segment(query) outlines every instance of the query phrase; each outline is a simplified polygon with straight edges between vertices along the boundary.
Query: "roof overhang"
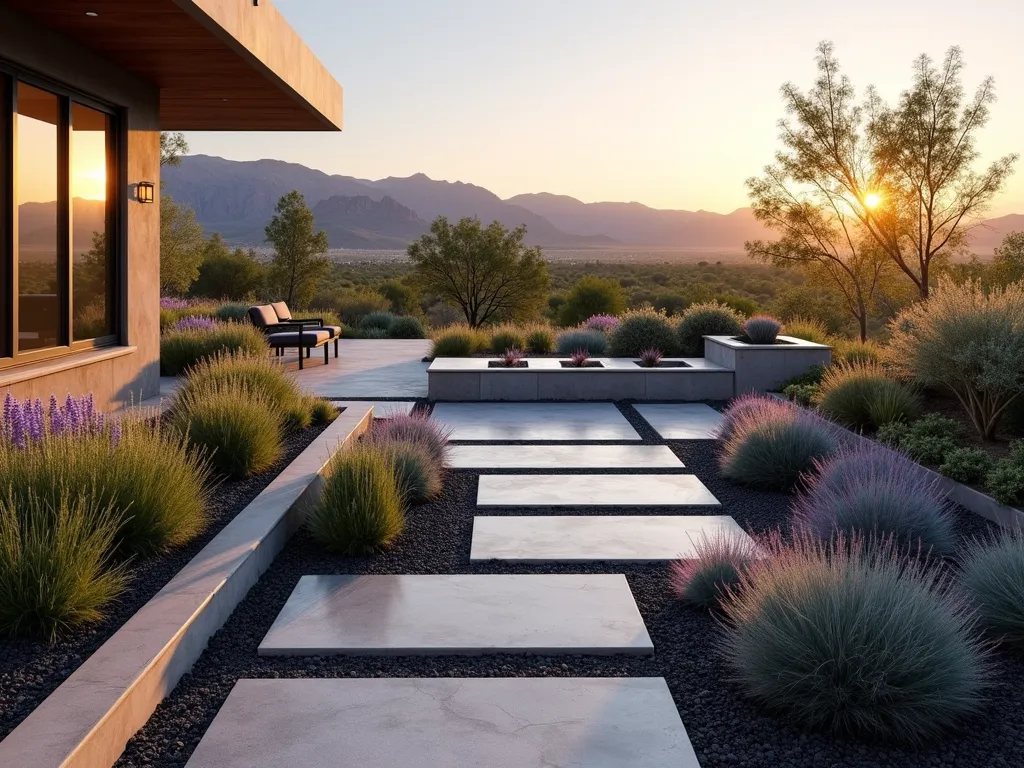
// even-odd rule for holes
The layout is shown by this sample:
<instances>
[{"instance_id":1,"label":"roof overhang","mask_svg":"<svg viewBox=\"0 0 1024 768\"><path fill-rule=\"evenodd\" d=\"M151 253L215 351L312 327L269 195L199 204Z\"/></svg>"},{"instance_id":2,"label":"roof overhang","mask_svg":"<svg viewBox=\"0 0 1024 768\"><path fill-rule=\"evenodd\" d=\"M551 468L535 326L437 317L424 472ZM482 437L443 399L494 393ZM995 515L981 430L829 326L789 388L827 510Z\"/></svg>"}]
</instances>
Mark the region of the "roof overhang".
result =
<instances>
[{"instance_id":1,"label":"roof overhang","mask_svg":"<svg viewBox=\"0 0 1024 768\"><path fill-rule=\"evenodd\" d=\"M161 128L168 130L340 130L342 126L342 89L269 0L5 0L17 10L123 68L159 86Z\"/></svg>"}]
</instances>

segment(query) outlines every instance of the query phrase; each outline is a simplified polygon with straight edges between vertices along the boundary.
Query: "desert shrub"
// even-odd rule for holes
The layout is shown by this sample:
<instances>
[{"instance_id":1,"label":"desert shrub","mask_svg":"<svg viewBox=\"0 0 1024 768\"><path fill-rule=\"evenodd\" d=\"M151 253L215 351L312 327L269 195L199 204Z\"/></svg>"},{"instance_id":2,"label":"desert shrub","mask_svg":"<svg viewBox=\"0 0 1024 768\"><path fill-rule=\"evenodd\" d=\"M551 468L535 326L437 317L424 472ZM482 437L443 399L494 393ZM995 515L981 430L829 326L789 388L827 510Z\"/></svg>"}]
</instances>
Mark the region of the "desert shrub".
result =
<instances>
[{"instance_id":1,"label":"desert shrub","mask_svg":"<svg viewBox=\"0 0 1024 768\"><path fill-rule=\"evenodd\" d=\"M837 448L837 438L831 426L809 413L795 408L779 400L782 409L771 415L764 409L752 407L729 419L728 437L722 440L719 464L723 476L743 484L765 489L788 490L796 486L802 475L811 471L817 462L831 456Z\"/></svg>"},{"instance_id":2,"label":"desert shrub","mask_svg":"<svg viewBox=\"0 0 1024 768\"><path fill-rule=\"evenodd\" d=\"M833 348L833 362L851 364L878 363L882 361L882 354L880 348L871 341L852 340L841 337L836 337L831 340Z\"/></svg>"},{"instance_id":3,"label":"desert shrub","mask_svg":"<svg viewBox=\"0 0 1024 768\"><path fill-rule=\"evenodd\" d=\"M1024 391L1024 282L984 290L979 283L940 281L928 301L915 303L901 311L891 324L891 339L885 356L895 371L926 386L942 387L952 392L962 405L979 435L985 439L994 439L1004 407Z\"/></svg>"},{"instance_id":4,"label":"desert shrub","mask_svg":"<svg viewBox=\"0 0 1024 768\"><path fill-rule=\"evenodd\" d=\"M267 469L282 456L283 416L270 396L255 389L241 387L229 382L208 382L195 387L175 400L168 422L171 429L186 437L191 445L201 449L210 457L211 467L217 474L236 479L247 477Z\"/></svg>"},{"instance_id":5,"label":"desert shrub","mask_svg":"<svg viewBox=\"0 0 1024 768\"><path fill-rule=\"evenodd\" d=\"M389 546L401 532L404 526L404 514L401 495L396 481L394 464L388 452L372 444L362 444L335 454L327 465L321 495L309 514L308 523L313 537L329 551L346 555L369 554Z\"/></svg>"},{"instance_id":6,"label":"desert shrub","mask_svg":"<svg viewBox=\"0 0 1024 768\"><path fill-rule=\"evenodd\" d=\"M768 545L770 556L752 561L742 574L739 588L725 593L720 606L726 617L724 651L735 678L748 697L807 730L825 730L872 739L922 743L958 726L963 719L978 712L989 683L988 650L975 632L973 615L967 602L949 588L947 577L928 571L923 561L903 558L881 546L865 549L859 541L824 542L801 536L788 546L777 535Z\"/></svg>"},{"instance_id":7,"label":"desert shrub","mask_svg":"<svg viewBox=\"0 0 1024 768\"><path fill-rule=\"evenodd\" d=\"M443 467L423 443L408 442L391 440L383 443L394 465L395 480L402 498L408 503L421 503L437 496L441 492Z\"/></svg>"},{"instance_id":8,"label":"desert shrub","mask_svg":"<svg viewBox=\"0 0 1024 768\"><path fill-rule=\"evenodd\" d=\"M529 330L526 339L526 348L528 352L536 354L548 354L555 348L555 340L554 335L550 328L543 326L537 326Z\"/></svg>"},{"instance_id":9,"label":"desert shrub","mask_svg":"<svg viewBox=\"0 0 1024 768\"><path fill-rule=\"evenodd\" d=\"M1000 503L1013 506L1019 506L1024 505L1024 442L1019 441L1012 444L1011 452L1009 456L999 461L985 477L985 487Z\"/></svg>"},{"instance_id":10,"label":"desert shrub","mask_svg":"<svg viewBox=\"0 0 1024 768\"><path fill-rule=\"evenodd\" d=\"M690 305L683 313L677 327L678 343L681 355L685 357L704 357L704 335L738 336L743 333L743 319L740 314L728 306L713 301Z\"/></svg>"},{"instance_id":11,"label":"desert shrub","mask_svg":"<svg viewBox=\"0 0 1024 768\"><path fill-rule=\"evenodd\" d=\"M390 312L391 302L385 297L375 291L362 289L363 290L348 290L340 292L334 296L330 306L339 314L344 324L351 326L359 326L364 316L374 312Z\"/></svg>"},{"instance_id":12,"label":"desert shrub","mask_svg":"<svg viewBox=\"0 0 1024 768\"><path fill-rule=\"evenodd\" d=\"M361 329L358 332L357 338L368 340L381 340L389 338L389 332L382 328L370 328L365 330Z\"/></svg>"},{"instance_id":13,"label":"desert shrub","mask_svg":"<svg viewBox=\"0 0 1024 768\"><path fill-rule=\"evenodd\" d=\"M608 343L606 337L598 331L580 330L570 330L558 335L556 348L559 355L569 355L579 350L584 350L591 356L601 356L607 352Z\"/></svg>"},{"instance_id":14,"label":"desert shrub","mask_svg":"<svg viewBox=\"0 0 1024 768\"><path fill-rule=\"evenodd\" d=\"M16 500L11 494L0 498L0 632L11 635L30 633L53 639L63 630L103 619L104 609L126 588L128 577L125 565L109 562L123 516L109 507L97 506L97 498L85 495L75 496L66 488L55 499L45 500L34 494Z\"/></svg>"},{"instance_id":15,"label":"desert shrub","mask_svg":"<svg viewBox=\"0 0 1024 768\"><path fill-rule=\"evenodd\" d=\"M725 591L738 586L742 572L750 560L757 556L756 546L747 537L724 534L694 539L695 552L693 557L672 563L670 579L675 592L685 604L707 610L717 607Z\"/></svg>"},{"instance_id":16,"label":"desert shrub","mask_svg":"<svg viewBox=\"0 0 1024 768\"><path fill-rule=\"evenodd\" d=\"M795 317L785 323L786 335L792 337L818 344L831 344L832 340L827 327L818 320Z\"/></svg>"},{"instance_id":17,"label":"desert shrub","mask_svg":"<svg viewBox=\"0 0 1024 768\"><path fill-rule=\"evenodd\" d=\"M593 330L601 332L608 335L618 327L621 321L618 316L607 314L598 314L590 317L582 324L582 327L588 330Z\"/></svg>"},{"instance_id":18,"label":"desert shrub","mask_svg":"<svg viewBox=\"0 0 1024 768\"><path fill-rule=\"evenodd\" d=\"M627 303L625 294L618 281L591 275L585 275L569 290L559 312L559 320L563 326L575 326L596 315L619 315L626 310Z\"/></svg>"},{"instance_id":19,"label":"desert shrub","mask_svg":"<svg viewBox=\"0 0 1024 768\"><path fill-rule=\"evenodd\" d=\"M880 366L874 363L835 364L826 369L814 401L818 409L829 418L852 428L877 428L894 421L908 421L916 416L920 408L919 398L907 385L888 377Z\"/></svg>"},{"instance_id":20,"label":"desert shrub","mask_svg":"<svg viewBox=\"0 0 1024 768\"><path fill-rule=\"evenodd\" d=\"M395 339L421 339L425 338L425 331L422 324L418 318L411 316L400 316L395 318L391 326L388 330L388 337Z\"/></svg>"},{"instance_id":21,"label":"desert shrub","mask_svg":"<svg viewBox=\"0 0 1024 768\"><path fill-rule=\"evenodd\" d=\"M213 330L193 329L178 331L170 331L162 336L160 342L160 362L162 375L173 376L179 375L203 360L225 353L243 353L255 356L267 354L269 347L264 334L252 325L245 323L220 324Z\"/></svg>"},{"instance_id":22,"label":"desert shrub","mask_svg":"<svg viewBox=\"0 0 1024 768\"><path fill-rule=\"evenodd\" d=\"M765 315L751 317L747 319L743 326L744 333L749 342L755 344L774 344L778 335L782 329L782 324L775 318Z\"/></svg>"},{"instance_id":23,"label":"desert shrub","mask_svg":"<svg viewBox=\"0 0 1024 768\"><path fill-rule=\"evenodd\" d=\"M511 349L523 350L527 347L525 334L523 330L513 325L502 325L493 330L490 337L490 350L499 355Z\"/></svg>"},{"instance_id":24,"label":"desert shrub","mask_svg":"<svg viewBox=\"0 0 1024 768\"><path fill-rule=\"evenodd\" d=\"M939 468L940 473L947 477L958 482L970 484L979 484L983 482L986 476L993 468L994 462L990 455L982 449L976 448L958 448L948 452Z\"/></svg>"},{"instance_id":25,"label":"desert shrub","mask_svg":"<svg viewBox=\"0 0 1024 768\"><path fill-rule=\"evenodd\" d=\"M854 448L842 450L830 458L816 462L814 474L796 500L793 508L795 525L821 538L837 536L860 537L874 542L889 541L902 550L943 555L951 551L956 542L952 521L945 496L935 477L907 457L877 444L863 444Z\"/></svg>"},{"instance_id":26,"label":"desert shrub","mask_svg":"<svg viewBox=\"0 0 1024 768\"><path fill-rule=\"evenodd\" d=\"M963 439L963 431L958 423L953 420L934 413L929 413L908 425L900 423L894 423L879 430L878 436L881 441L908 454L920 462L933 465L941 465L948 454L959 447Z\"/></svg>"},{"instance_id":27,"label":"desert shrub","mask_svg":"<svg viewBox=\"0 0 1024 768\"><path fill-rule=\"evenodd\" d=\"M826 370L826 366L816 364L811 366L803 373L788 379L783 386L796 385L819 385L823 378Z\"/></svg>"},{"instance_id":28,"label":"desert shrub","mask_svg":"<svg viewBox=\"0 0 1024 768\"><path fill-rule=\"evenodd\" d=\"M219 354L201 361L190 368L168 407L168 414L172 417L179 404L189 401L195 392L222 385L245 394L257 394L269 400L277 411L290 416L287 420L292 426L309 426L308 402L294 377L268 355L232 354Z\"/></svg>"},{"instance_id":29,"label":"desert shrub","mask_svg":"<svg viewBox=\"0 0 1024 768\"><path fill-rule=\"evenodd\" d=\"M431 357L467 357L483 350L488 344L488 337L481 331L464 326L450 326L442 330L434 339L431 353Z\"/></svg>"},{"instance_id":30,"label":"desert shrub","mask_svg":"<svg viewBox=\"0 0 1024 768\"><path fill-rule=\"evenodd\" d=\"M221 305L217 309L215 315L217 319L223 322L241 322L246 321L249 305L245 303L230 302Z\"/></svg>"},{"instance_id":31,"label":"desert shrub","mask_svg":"<svg viewBox=\"0 0 1024 768\"><path fill-rule=\"evenodd\" d=\"M448 459L450 430L440 423L421 413L414 412L408 415L397 415L387 419L375 420L373 427L373 439L377 444L384 445L395 442L413 443L423 445L440 466L444 467Z\"/></svg>"},{"instance_id":32,"label":"desert shrub","mask_svg":"<svg viewBox=\"0 0 1024 768\"><path fill-rule=\"evenodd\" d=\"M395 316L389 311L374 310L364 315L359 322L359 327L360 331L365 332L376 329L382 330L386 332L389 331L395 320Z\"/></svg>"},{"instance_id":33,"label":"desert shrub","mask_svg":"<svg viewBox=\"0 0 1024 768\"><path fill-rule=\"evenodd\" d=\"M986 541L975 541L967 548L961 563L961 585L977 609L981 625L989 632L1019 649L1024 646L1024 536L1018 531L991 538Z\"/></svg>"},{"instance_id":34,"label":"desert shrub","mask_svg":"<svg viewBox=\"0 0 1024 768\"><path fill-rule=\"evenodd\" d=\"M790 384L785 387L782 392L786 398L803 406L810 406L818 391L818 385L810 384Z\"/></svg>"},{"instance_id":35,"label":"desert shrub","mask_svg":"<svg viewBox=\"0 0 1024 768\"><path fill-rule=\"evenodd\" d=\"M622 316L619 325L609 334L609 353L615 357L636 357L643 349L656 348L661 350L667 355L674 355L678 348L678 343L672 328L666 316L651 309L631 310Z\"/></svg>"},{"instance_id":36,"label":"desert shrub","mask_svg":"<svg viewBox=\"0 0 1024 768\"><path fill-rule=\"evenodd\" d=\"M313 424L329 424L337 418L339 413L337 407L330 401L323 398L315 397L310 397L307 401L309 414Z\"/></svg>"}]
</instances>

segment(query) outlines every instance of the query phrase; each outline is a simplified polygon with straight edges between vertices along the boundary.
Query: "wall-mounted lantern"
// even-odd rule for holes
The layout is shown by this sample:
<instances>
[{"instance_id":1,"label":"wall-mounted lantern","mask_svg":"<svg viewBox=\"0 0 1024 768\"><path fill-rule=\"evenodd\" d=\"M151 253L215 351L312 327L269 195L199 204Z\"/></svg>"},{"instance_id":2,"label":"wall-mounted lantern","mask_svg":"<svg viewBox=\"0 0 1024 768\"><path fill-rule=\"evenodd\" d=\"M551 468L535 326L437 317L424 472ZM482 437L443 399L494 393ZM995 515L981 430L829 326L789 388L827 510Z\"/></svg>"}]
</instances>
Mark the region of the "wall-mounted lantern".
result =
<instances>
[{"instance_id":1,"label":"wall-mounted lantern","mask_svg":"<svg viewBox=\"0 0 1024 768\"><path fill-rule=\"evenodd\" d=\"M154 182L142 181L136 184L136 199L139 203L146 204L154 204L155 196Z\"/></svg>"}]
</instances>

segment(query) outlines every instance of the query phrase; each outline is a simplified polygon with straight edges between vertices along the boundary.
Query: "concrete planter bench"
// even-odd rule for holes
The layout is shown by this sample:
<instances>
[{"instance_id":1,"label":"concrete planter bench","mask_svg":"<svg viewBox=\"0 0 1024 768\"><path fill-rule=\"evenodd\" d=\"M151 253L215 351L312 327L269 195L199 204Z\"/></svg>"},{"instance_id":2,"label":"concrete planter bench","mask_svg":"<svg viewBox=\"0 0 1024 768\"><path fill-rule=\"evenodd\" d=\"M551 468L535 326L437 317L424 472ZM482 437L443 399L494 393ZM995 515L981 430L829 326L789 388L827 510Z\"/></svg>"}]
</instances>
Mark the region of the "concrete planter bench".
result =
<instances>
[{"instance_id":1,"label":"concrete planter bench","mask_svg":"<svg viewBox=\"0 0 1024 768\"><path fill-rule=\"evenodd\" d=\"M572 401L587 400L724 400L733 395L733 371L702 358L675 359L671 362L685 363L686 367L642 368L631 358L594 358L602 366L577 368L562 366L562 360L551 358L528 359L525 367L507 368L489 366L497 358L436 358L427 370L429 399L440 401L478 401L496 400L519 401L556 400Z\"/></svg>"},{"instance_id":2,"label":"concrete planter bench","mask_svg":"<svg viewBox=\"0 0 1024 768\"><path fill-rule=\"evenodd\" d=\"M780 389L786 381L805 372L814 365L828 366L831 362L831 347L787 336L778 336L778 343L767 345L751 344L729 336L705 336L705 357L707 361L735 372L735 396L751 392L766 392Z\"/></svg>"}]
</instances>

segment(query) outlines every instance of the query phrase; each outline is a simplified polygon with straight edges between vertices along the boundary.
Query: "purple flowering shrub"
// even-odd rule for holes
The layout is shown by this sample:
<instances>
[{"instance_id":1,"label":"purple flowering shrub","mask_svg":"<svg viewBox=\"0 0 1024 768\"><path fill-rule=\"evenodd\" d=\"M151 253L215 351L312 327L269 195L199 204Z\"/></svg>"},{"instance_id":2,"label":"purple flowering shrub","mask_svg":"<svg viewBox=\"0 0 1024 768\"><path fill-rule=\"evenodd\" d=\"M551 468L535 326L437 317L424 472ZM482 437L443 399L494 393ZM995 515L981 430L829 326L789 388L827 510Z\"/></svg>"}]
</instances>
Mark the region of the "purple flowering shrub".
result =
<instances>
[{"instance_id":1,"label":"purple flowering shrub","mask_svg":"<svg viewBox=\"0 0 1024 768\"><path fill-rule=\"evenodd\" d=\"M0 425L0 435L5 442L19 449L26 449L30 442L37 442L53 435L65 435L84 438L107 434L115 448L121 437L121 425L114 420L108 425L103 413L96 409L92 393L75 399L69 393L60 405L55 395L51 395L48 405L44 407L41 399L18 401L8 392L5 397Z\"/></svg>"},{"instance_id":2,"label":"purple flowering shrub","mask_svg":"<svg viewBox=\"0 0 1024 768\"><path fill-rule=\"evenodd\" d=\"M611 315L604 314L600 315L595 315L591 317L583 323L583 328L609 334L618 327L621 321L618 317Z\"/></svg>"},{"instance_id":3,"label":"purple flowering shrub","mask_svg":"<svg viewBox=\"0 0 1024 768\"><path fill-rule=\"evenodd\" d=\"M189 300L175 297L160 297L160 308L168 310L182 310L187 309L193 304Z\"/></svg>"},{"instance_id":4,"label":"purple flowering shrub","mask_svg":"<svg viewBox=\"0 0 1024 768\"><path fill-rule=\"evenodd\" d=\"M190 329L205 330L212 330L218 327L218 322L212 318L197 316L185 316L178 320L174 326L175 330L181 331Z\"/></svg>"}]
</instances>

